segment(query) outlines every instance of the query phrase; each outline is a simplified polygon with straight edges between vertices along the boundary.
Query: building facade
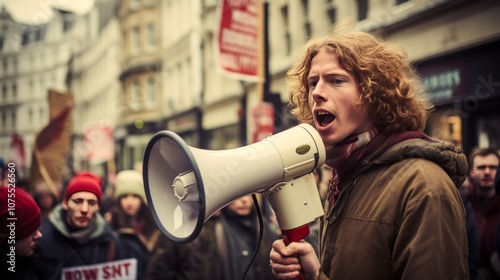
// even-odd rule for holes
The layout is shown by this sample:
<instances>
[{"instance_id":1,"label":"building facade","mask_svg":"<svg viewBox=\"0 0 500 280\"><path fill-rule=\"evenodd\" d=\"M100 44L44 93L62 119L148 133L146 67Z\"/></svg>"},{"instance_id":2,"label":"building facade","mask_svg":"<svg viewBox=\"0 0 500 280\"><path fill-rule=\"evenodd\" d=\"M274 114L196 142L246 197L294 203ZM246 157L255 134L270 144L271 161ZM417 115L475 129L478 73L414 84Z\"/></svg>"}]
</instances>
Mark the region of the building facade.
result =
<instances>
[{"instance_id":1,"label":"building facade","mask_svg":"<svg viewBox=\"0 0 500 280\"><path fill-rule=\"evenodd\" d=\"M348 1L320 0L283 0L263 1L264 30L267 35L260 43L265 46L263 81L246 81L226 75L219 71L216 38L221 0L186 1L182 0L117 0L115 14L109 14L105 25L97 14L83 17L81 24L71 24L71 14L62 11L49 23L41 27L24 29L3 10L0 17L2 28L0 82L0 154L9 159L12 132L25 136L26 153L29 154L35 132L48 120L46 93L48 87L71 89L75 95L73 151L69 164L76 169L96 168L101 174L109 171L103 162L92 162L86 157L84 134L89 126L107 124L111 125L114 142L114 168L118 170L138 167L142 162L146 145L156 132L167 129L179 134L188 145L205 149L226 149L249 144L256 140L254 131L258 125L256 110L263 102L272 106L274 111L273 129L276 133L296 124L287 107L288 99L286 73L310 37L325 34L334 23L350 21L359 29L371 32L402 45L421 76L436 107L430 118L426 131L429 135L458 145L468 153L475 146L500 147L500 114L497 109L500 104L500 69L495 63L499 61L500 31L500 0L364 0ZM97 0L95 9L102 10L110 0ZM72 31L85 39L73 39ZM25 43L24 33L29 33L29 44Z\"/></svg>"},{"instance_id":2,"label":"building facade","mask_svg":"<svg viewBox=\"0 0 500 280\"><path fill-rule=\"evenodd\" d=\"M74 95L73 125L71 147L68 164L73 171L89 170L107 179L108 172L113 173L116 168L115 163L116 153L113 136L113 131L120 121L119 117L122 112L121 85L118 78L121 70L120 66L121 52L123 43L117 15L118 7L118 1L112 0L96 0L93 9L79 18L78 24L89 26L86 38L73 53L67 63L69 68L66 82L69 89Z\"/></svg>"},{"instance_id":3,"label":"building facade","mask_svg":"<svg viewBox=\"0 0 500 280\"><path fill-rule=\"evenodd\" d=\"M2 7L0 14L0 60L2 64L0 75L1 92L0 101L0 156L6 161L18 160L17 167L18 176L22 177L29 176L28 172L31 161L31 156L36 135L49 121L50 114L49 110L48 91L52 89L61 92L68 92L65 82L68 69L68 60L86 33L85 26L77 27L75 14L62 10L54 9L53 17L47 22L41 23L24 23L16 22L6 8ZM23 163L19 162L18 149L11 149L13 135L21 136L24 153Z\"/></svg>"},{"instance_id":4,"label":"building facade","mask_svg":"<svg viewBox=\"0 0 500 280\"><path fill-rule=\"evenodd\" d=\"M121 47L119 64L120 68L119 80L121 85L120 101L122 106L115 131L115 139L117 147L119 169L130 169L141 163L147 143L154 133L161 129L159 122L162 116L161 96L162 88L161 78L162 72L162 51L161 46L162 22L160 17L161 13L161 1L153 0L121 0L119 4L118 17L123 43Z\"/></svg>"},{"instance_id":5,"label":"building facade","mask_svg":"<svg viewBox=\"0 0 500 280\"><path fill-rule=\"evenodd\" d=\"M286 105L288 98L285 85L284 76L292 60L297 56L308 37L318 35L328 30L330 23L349 21L354 22L357 29L371 32L403 46L423 79L429 95L436 107L435 111L431 114L426 132L432 136L456 144L468 153L476 146L490 146L500 149L499 121L500 115L495 109L499 107L500 69L496 62L499 61L500 19L498 15L500 7L500 2L485 0L480 1L414 0L301 1L269 1L270 17L270 70L272 79L271 92L281 92L281 101Z\"/></svg>"}]
</instances>

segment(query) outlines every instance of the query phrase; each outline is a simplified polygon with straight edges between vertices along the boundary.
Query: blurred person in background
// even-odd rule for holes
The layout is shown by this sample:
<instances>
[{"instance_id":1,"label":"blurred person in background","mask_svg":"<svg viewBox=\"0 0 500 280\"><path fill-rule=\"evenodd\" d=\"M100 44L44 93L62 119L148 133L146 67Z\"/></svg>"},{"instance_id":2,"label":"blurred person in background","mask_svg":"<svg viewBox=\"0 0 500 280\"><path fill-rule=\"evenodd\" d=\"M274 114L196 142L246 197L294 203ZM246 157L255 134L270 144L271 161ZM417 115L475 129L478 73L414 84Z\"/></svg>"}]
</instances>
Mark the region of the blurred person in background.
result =
<instances>
[{"instance_id":1,"label":"blurred person in background","mask_svg":"<svg viewBox=\"0 0 500 280\"><path fill-rule=\"evenodd\" d=\"M475 248L479 247L479 257L470 260L469 266L474 269L474 273L471 273L471 280L500 279L500 262L496 253L496 240L500 223L500 196L496 191L494 183L500 160L500 156L497 150L488 146L487 148L474 148L469 157L469 164L470 168L469 173L470 183L466 201L466 206L470 204L468 212L472 211L472 215L473 219L467 220L469 231L470 246L470 254L475 252ZM474 236L477 231L478 239Z\"/></svg>"},{"instance_id":2,"label":"blurred person in background","mask_svg":"<svg viewBox=\"0 0 500 280\"><path fill-rule=\"evenodd\" d=\"M115 188L116 203L111 209L110 223L113 229L120 234L123 246L129 257L137 259L138 263L138 279L143 279L146 272L149 257L153 246L161 233L157 227L155 222L146 202L146 198L143 183L142 174L135 170L125 170L117 173Z\"/></svg>"},{"instance_id":3,"label":"blurred person in background","mask_svg":"<svg viewBox=\"0 0 500 280\"><path fill-rule=\"evenodd\" d=\"M37 279L45 280L54 279L60 279L59 275L54 275L54 270L57 270L58 263L33 256L36 244L43 237L39 229L41 222L41 212L35 201L27 192L20 188L8 188L0 185L0 257L1 279L20 279L24 280Z\"/></svg>"},{"instance_id":4,"label":"blurred person in background","mask_svg":"<svg viewBox=\"0 0 500 280\"><path fill-rule=\"evenodd\" d=\"M126 257L119 235L114 231L99 213L102 194L102 182L100 177L90 172L84 171L76 174L68 183L62 202L55 207L50 214L48 219L43 221L41 231L44 238L39 241L35 254L45 258L59 262L62 268L81 267L120 260ZM63 271L54 271L60 278Z\"/></svg>"},{"instance_id":5,"label":"blurred person in background","mask_svg":"<svg viewBox=\"0 0 500 280\"><path fill-rule=\"evenodd\" d=\"M211 230L202 231L200 235L194 242L193 249L196 253L193 254L194 270L200 274L194 279L215 279L226 280L241 279L244 271L248 265L253 254L257 247L257 242L259 234L259 223L253 199L251 195L246 195L232 202L220 210L219 214L212 218ZM268 266L269 262L269 252L272 242L281 236L277 235L278 230L275 224L263 215L263 234L262 241L256 256L247 273L245 279L250 280L260 280L275 279L275 278Z\"/></svg>"},{"instance_id":6,"label":"blurred person in background","mask_svg":"<svg viewBox=\"0 0 500 280\"><path fill-rule=\"evenodd\" d=\"M40 208L41 209L41 213L42 219L47 219L54 208L59 202L56 196L51 192L47 190L43 190L45 191L38 191L34 196L35 201Z\"/></svg>"},{"instance_id":7,"label":"blurred person in background","mask_svg":"<svg viewBox=\"0 0 500 280\"><path fill-rule=\"evenodd\" d=\"M202 252L194 248L194 246L197 242L196 240L186 244L179 244L172 241L162 234L160 234L152 250L147 267L145 280L199 280L198 275L200 272L195 271L195 259L197 259L196 254L200 254ZM204 235L208 232L212 232L214 228L214 223L216 214L215 214L204 223L199 236ZM204 239L205 244L196 244L201 247L209 252L211 247L215 252L215 240L210 240ZM217 262L215 255L213 257L206 260L206 262Z\"/></svg>"}]
</instances>

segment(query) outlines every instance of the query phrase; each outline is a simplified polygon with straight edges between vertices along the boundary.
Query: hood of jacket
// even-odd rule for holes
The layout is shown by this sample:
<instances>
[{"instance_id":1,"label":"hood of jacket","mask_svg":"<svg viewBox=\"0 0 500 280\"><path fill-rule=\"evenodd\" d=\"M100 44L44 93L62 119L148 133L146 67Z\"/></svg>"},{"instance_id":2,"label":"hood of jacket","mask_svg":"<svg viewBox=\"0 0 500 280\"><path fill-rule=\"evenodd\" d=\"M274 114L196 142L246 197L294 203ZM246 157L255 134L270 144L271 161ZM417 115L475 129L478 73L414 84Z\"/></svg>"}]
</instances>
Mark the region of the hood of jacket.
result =
<instances>
[{"instance_id":1,"label":"hood of jacket","mask_svg":"<svg viewBox=\"0 0 500 280\"><path fill-rule=\"evenodd\" d=\"M394 145L385 151L381 150L376 151L370 154L363 160L361 172L379 166L390 165L405 159L418 158L428 160L433 162L440 166L448 175L452 180L457 188L461 186L465 180L468 172L468 166L467 159L462 149L448 143L440 141L430 141L422 139L411 139L400 142Z\"/></svg>"}]
</instances>

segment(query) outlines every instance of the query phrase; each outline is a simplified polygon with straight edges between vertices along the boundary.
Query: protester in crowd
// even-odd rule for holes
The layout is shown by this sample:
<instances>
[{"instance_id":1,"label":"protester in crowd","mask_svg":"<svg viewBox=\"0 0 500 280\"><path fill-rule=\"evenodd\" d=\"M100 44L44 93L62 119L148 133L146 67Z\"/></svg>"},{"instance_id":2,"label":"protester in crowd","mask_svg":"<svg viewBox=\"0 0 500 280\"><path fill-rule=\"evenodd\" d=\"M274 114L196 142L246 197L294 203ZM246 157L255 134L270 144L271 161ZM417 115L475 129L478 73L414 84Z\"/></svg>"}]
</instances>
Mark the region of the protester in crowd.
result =
<instances>
[{"instance_id":1,"label":"protester in crowd","mask_svg":"<svg viewBox=\"0 0 500 280\"><path fill-rule=\"evenodd\" d=\"M62 202L55 207L47 220L42 223L41 231L44 237L38 243L36 254L44 258L58 261L62 268L99 264L123 259L127 257L124 251L118 234L112 230L99 213L102 194L101 178L96 175L87 171L83 171L75 175L68 183ZM61 276L62 271L54 271L55 275Z\"/></svg>"},{"instance_id":2,"label":"protester in crowd","mask_svg":"<svg viewBox=\"0 0 500 280\"><path fill-rule=\"evenodd\" d=\"M145 278L147 280L161 280L165 279L180 280L196 280L199 273L195 271L194 260L196 254L200 254L201 252L193 249L193 245L197 242L194 241L186 244L179 244L172 241L162 234L161 233L154 245L150 255ZM215 221L214 216L205 222L201 230L200 236L205 235L205 232L213 232ZM212 249L215 253L215 240L209 240L205 239L206 244L203 244L203 249L209 251ZM210 256L204 261L217 263L218 261L216 256Z\"/></svg>"},{"instance_id":3,"label":"protester in crowd","mask_svg":"<svg viewBox=\"0 0 500 280\"><path fill-rule=\"evenodd\" d=\"M142 174L135 170L125 170L118 173L116 179L115 192L117 204L111 210L111 226L120 234L124 248L129 256L138 260L138 278L143 279L146 271L149 255L159 235L161 234L154 220L146 202L146 198L143 183Z\"/></svg>"},{"instance_id":4,"label":"protester in crowd","mask_svg":"<svg viewBox=\"0 0 500 280\"><path fill-rule=\"evenodd\" d=\"M461 149L429 137L422 132L432 105L425 96L422 84L408 60L406 52L397 46L367 33L336 27L327 36L309 41L302 55L287 73L290 87L292 112L301 122L313 122L327 149L326 164L333 168L326 201L318 257L310 244L304 241L290 243L287 247L281 238L274 242L270 255L272 272L280 279L294 279L302 273L305 279L468 279L467 258L467 241L464 206L458 190L467 175L467 160Z\"/></svg>"},{"instance_id":5,"label":"protester in crowd","mask_svg":"<svg viewBox=\"0 0 500 280\"><path fill-rule=\"evenodd\" d=\"M478 230L477 226L475 222L474 213L472 203L468 200L469 191L471 184L470 179L466 179L465 181L459 189L461 195L463 200L466 213L466 230L468 238L468 259L469 279L475 279L477 275L479 262L480 248L480 239Z\"/></svg>"},{"instance_id":6,"label":"protester in crowd","mask_svg":"<svg viewBox=\"0 0 500 280\"><path fill-rule=\"evenodd\" d=\"M247 195L232 202L222 209L217 217L214 217L213 231L209 232L205 231L201 238L195 240L194 250L201 253L194 254L194 261L195 271L200 273L195 279L219 279L223 280L238 279L242 279L242 275L249 264L252 256L257 247L257 242L259 234L259 223L256 210L254 206L254 202L251 195ZM279 237L277 234L277 229L274 223L263 217L263 232L262 241L256 256L246 273L246 279L257 279L261 280L270 279L275 279L268 266L269 262L269 252L272 242ZM209 248L205 245L215 240L216 247ZM215 260L218 262L209 262L206 260Z\"/></svg>"},{"instance_id":7,"label":"protester in crowd","mask_svg":"<svg viewBox=\"0 0 500 280\"><path fill-rule=\"evenodd\" d=\"M500 195L500 164L497 168L494 183L494 185L496 192L497 195ZM500 263L500 224L498 230L497 228L496 242L496 246L495 248L496 252L496 256L495 256L499 261Z\"/></svg>"},{"instance_id":8,"label":"protester in crowd","mask_svg":"<svg viewBox=\"0 0 500 280\"><path fill-rule=\"evenodd\" d=\"M0 186L7 186L8 184L8 167L4 162L3 158L0 157Z\"/></svg>"},{"instance_id":9,"label":"protester in crowd","mask_svg":"<svg viewBox=\"0 0 500 280\"><path fill-rule=\"evenodd\" d=\"M34 197L35 201L40 208L41 210L41 215L43 219L47 219L54 208L58 203L58 199L57 198L53 193L48 190L43 190L38 192L34 195Z\"/></svg>"},{"instance_id":10,"label":"protester in crowd","mask_svg":"<svg viewBox=\"0 0 500 280\"><path fill-rule=\"evenodd\" d=\"M0 257L1 279L61 279L53 276L53 270L57 268L56 263L33 257L33 253L35 246L42 236L39 230L41 223L40 209L30 195L21 188L0 186Z\"/></svg>"},{"instance_id":11,"label":"protester in crowd","mask_svg":"<svg viewBox=\"0 0 500 280\"><path fill-rule=\"evenodd\" d=\"M469 170L470 184L465 205L468 206L469 214L474 219L468 219L467 224L469 239L470 255L474 257L475 248L479 248L479 257L470 259L469 267L472 268L471 275L471 280L500 279L500 262L496 253L496 240L500 223L500 195L496 193L494 181L495 179L500 160L500 156L497 150L488 146L487 148L477 148L472 151L469 157L469 161L470 171ZM477 233L479 239L473 235Z\"/></svg>"}]
</instances>

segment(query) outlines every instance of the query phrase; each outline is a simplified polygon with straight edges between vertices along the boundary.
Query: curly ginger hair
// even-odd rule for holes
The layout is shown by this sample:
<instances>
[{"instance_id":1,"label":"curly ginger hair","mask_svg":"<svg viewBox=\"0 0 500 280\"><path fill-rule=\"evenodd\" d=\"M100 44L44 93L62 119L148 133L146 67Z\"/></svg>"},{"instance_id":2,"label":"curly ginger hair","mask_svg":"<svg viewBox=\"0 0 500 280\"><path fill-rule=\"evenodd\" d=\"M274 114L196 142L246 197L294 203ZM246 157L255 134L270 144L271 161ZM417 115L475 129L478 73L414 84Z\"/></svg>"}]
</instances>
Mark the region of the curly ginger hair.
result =
<instances>
[{"instance_id":1,"label":"curly ginger hair","mask_svg":"<svg viewBox=\"0 0 500 280\"><path fill-rule=\"evenodd\" d=\"M420 78L409 61L405 50L395 45L377 38L369 33L332 28L332 32L328 35L316 39L312 39L305 45L303 54L287 73L287 80L290 91L290 102L291 112L301 122L312 122L312 113L308 104L308 99L310 95L307 78L311 67L311 62L315 55L322 50L335 54L339 61L340 66L345 70L353 73L359 86L360 96L357 102L356 106L368 105L370 109L370 115L376 125L384 126L387 133L409 130L415 130L422 131L425 127L428 115L433 109L433 105L427 97Z\"/></svg>"}]
</instances>

